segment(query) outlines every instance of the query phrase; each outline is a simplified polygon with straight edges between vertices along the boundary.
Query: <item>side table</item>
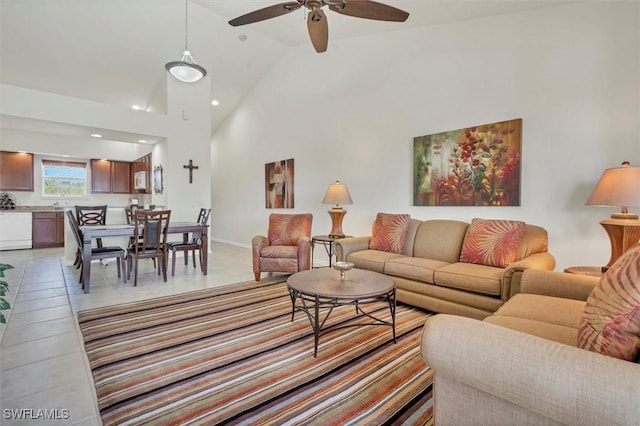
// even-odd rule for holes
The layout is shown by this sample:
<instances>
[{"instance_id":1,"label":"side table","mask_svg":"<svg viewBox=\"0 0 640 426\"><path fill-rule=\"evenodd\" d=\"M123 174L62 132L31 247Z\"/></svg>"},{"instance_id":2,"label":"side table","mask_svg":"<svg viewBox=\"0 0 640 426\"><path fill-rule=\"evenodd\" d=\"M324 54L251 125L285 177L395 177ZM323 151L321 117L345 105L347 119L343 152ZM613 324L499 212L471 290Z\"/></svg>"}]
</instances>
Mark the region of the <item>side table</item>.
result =
<instances>
[{"instance_id":1,"label":"side table","mask_svg":"<svg viewBox=\"0 0 640 426\"><path fill-rule=\"evenodd\" d=\"M329 267L333 266L332 265L332 259L334 255L333 247L333 243L337 240L341 238L346 238L350 236L340 237L335 237L327 235L320 235L316 236L313 236L311 240L311 246L312 250L311 257L311 265L313 269L314 259L315 244L317 243L323 245L327 254L329 258Z\"/></svg>"},{"instance_id":2,"label":"side table","mask_svg":"<svg viewBox=\"0 0 640 426\"><path fill-rule=\"evenodd\" d=\"M601 277L604 272L602 267L592 266L573 266L565 269L564 272L567 273L578 274L592 276L597 277Z\"/></svg>"}]
</instances>

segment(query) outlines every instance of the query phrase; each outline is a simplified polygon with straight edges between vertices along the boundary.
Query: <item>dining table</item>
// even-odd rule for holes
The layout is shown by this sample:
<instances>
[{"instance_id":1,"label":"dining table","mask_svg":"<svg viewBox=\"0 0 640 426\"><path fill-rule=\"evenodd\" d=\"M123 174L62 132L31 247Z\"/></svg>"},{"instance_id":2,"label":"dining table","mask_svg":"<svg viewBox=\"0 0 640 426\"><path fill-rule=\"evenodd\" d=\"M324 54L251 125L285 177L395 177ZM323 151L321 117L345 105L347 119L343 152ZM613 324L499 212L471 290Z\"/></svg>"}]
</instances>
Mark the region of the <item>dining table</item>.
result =
<instances>
[{"instance_id":1,"label":"dining table","mask_svg":"<svg viewBox=\"0 0 640 426\"><path fill-rule=\"evenodd\" d=\"M91 256L92 241L99 238L130 236L134 235L134 224L114 224L112 225L85 225L79 227L82 234L83 244L82 248L84 293L90 293L90 288ZM196 232L201 232L201 244L200 248L202 255L202 262L201 267L203 275L207 275L208 263L208 231L209 225L196 222L170 222L167 233L172 234L183 234L183 239L186 240L189 233Z\"/></svg>"}]
</instances>

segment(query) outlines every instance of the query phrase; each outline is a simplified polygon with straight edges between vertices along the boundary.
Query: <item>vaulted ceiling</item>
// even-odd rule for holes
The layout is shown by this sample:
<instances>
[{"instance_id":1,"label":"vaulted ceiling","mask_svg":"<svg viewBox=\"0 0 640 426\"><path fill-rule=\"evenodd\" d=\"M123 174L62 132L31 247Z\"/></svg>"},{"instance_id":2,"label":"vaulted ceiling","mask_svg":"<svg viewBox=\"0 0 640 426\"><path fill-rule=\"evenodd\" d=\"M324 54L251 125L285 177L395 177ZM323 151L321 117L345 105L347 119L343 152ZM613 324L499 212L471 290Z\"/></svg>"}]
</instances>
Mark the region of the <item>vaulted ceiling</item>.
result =
<instances>
[{"instance_id":1,"label":"vaulted ceiling","mask_svg":"<svg viewBox=\"0 0 640 426\"><path fill-rule=\"evenodd\" d=\"M152 109L155 101L163 98L166 77L165 62L180 59L185 42L185 0L0 0L0 83L12 85L127 107L134 105ZM305 9L269 20L241 27L233 27L228 24L229 20L254 10L274 4L279 0L188 0L187 32L189 49L198 63L206 68L211 78L211 99L219 99L220 105L212 108L212 132L227 117L273 63L290 48L306 48L315 55L307 34ZM326 10L329 27L329 49L324 55L331 61L331 45L345 38L366 36L372 34L507 13L559 4L559 0L538 1L426 0L379 0L411 13L406 23L390 23L348 17ZM4 116L0 124L5 127L26 128L30 123ZM40 123L36 131L64 132L62 125L46 128Z\"/></svg>"}]
</instances>

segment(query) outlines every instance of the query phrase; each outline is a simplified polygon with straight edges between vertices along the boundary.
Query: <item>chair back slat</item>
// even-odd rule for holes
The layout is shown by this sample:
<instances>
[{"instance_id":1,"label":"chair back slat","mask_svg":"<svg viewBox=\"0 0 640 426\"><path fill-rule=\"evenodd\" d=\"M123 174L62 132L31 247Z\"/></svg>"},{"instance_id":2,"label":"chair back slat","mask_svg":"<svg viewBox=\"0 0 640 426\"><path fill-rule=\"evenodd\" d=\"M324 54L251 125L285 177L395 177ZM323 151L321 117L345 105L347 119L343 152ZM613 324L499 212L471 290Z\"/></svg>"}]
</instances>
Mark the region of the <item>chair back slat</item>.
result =
<instances>
[{"instance_id":1,"label":"chair back slat","mask_svg":"<svg viewBox=\"0 0 640 426\"><path fill-rule=\"evenodd\" d=\"M201 208L198 215L197 222L202 225L207 225L207 224L209 220L211 209ZM202 235L202 231L194 231L192 234L192 238L191 242L195 244L199 243Z\"/></svg>"},{"instance_id":2,"label":"chair back slat","mask_svg":"<svg viewBox=\"0 0 640 426\"><path fill-rule=\"evenodd\" d=\"M107 205L102 206L75 206L76 216L77 222L80 226L87 225L106 225Z\"/></svg>"},{"instance_id":3,"label":"chair back slat","mask_svg":"<svg viewBox=\"0 0 640 426\"><path fill-rule=\"evenodd\" d=\"M128 225L132 225L134 222L135 213L138 209L139 208L135 205L131 205L133 206L127 207L125 209L125 213L126 221Z\"/></svg>"},{"instance_id":4,"label":"chair back slat","mask_svg":"<svg viewBox=\"0 0 640 426\"><path fill-rule=\"evenodd\" d=\"M152 211L140 210L135 210L134 233L134 241L139 241L135 246L135 252L156 251L161 251L166 250L166 246L171 210Z\"/></svg>"}]
</instances>

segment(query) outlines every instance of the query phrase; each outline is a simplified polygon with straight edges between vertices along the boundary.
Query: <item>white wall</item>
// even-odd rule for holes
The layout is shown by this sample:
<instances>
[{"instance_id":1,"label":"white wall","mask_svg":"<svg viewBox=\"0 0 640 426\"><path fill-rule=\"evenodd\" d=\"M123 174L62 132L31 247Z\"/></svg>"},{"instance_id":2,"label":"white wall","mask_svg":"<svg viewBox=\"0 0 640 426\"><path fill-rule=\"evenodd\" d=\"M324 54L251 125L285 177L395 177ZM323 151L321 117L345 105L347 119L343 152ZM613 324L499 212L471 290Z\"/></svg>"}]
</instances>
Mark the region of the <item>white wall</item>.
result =
<instances>
[{"instance_id":1,"label":"white wall","mask_svg":"<svg viewBox=\"0 0 640 426\"><path fill-rule=\"evenodd\" d=\"M34 119L41 123L42 132L30 131L0 126L0 150L13 151L22 150L36 154L34 165L34 192L11 192L19 206L51 205L55 201L63 205L86 204L107 204L112 207L123 207L127 205L130 197L137 197L141 204L155 204L172 210L172 221L191 221L196 219L200 207L210 207L211 187L209 153L210 149L211 107L209 98L211 81L209 76L200 82L188 85L171 78L165 81L167 88L167 114L136 111L118 106L7 85L0 84L0 118ZM93 158L103 158L112 160L131 161L144 156L152 151L153 169L159 165L163 167L164 189L162 193L124 195L118 194L93 194L88 187L88 195L81 200L68 200L42 197L41 173L41 159L52 159L89 162ZM158 136L161 141L154 146L90 138L88 132L95 128L119 132L129 132ZM52 134L44 132L51 127L69 124L87 129L86 136ZM194 172L193 183L189 183L187 170L182 167L191 159L200 168ZM89 186L91 177L89 172L88 181Z\"/></svg>"},{"instance_id":2,"label":"white wall","mask_svg":"<svg viewBox=\"0 0 640 426\"><path fill-rule=\"evenodd\" d=\"M249 247L252 235L265 234L269 210L264 207L264 164L281 159L295 158L295 209L282 211L314 213L313 234L327 234L331 221L321 200L328 185L337 179L347 184L354 200L344 220L343 229L351 235L368 235L376 212L406 212L419 219L442 218L469 220L474 217L519 219L545 227L549 231L551 252L556 256L559 269L572 265L606 265L610 252L608 237L598 223L616 210L583 205L603 170L627 160L640 165L640 4L633 2L592 3L562 5L520 13L331 42L327 53L317 55L309 45L293 49L262 80L212 139L212 238ZM523 118L521 207L412 207L412 137L515 118Z\"/></svg>"}]
</instances>

